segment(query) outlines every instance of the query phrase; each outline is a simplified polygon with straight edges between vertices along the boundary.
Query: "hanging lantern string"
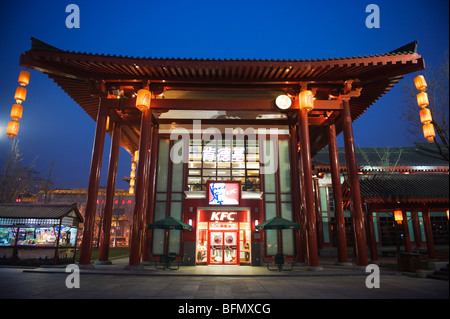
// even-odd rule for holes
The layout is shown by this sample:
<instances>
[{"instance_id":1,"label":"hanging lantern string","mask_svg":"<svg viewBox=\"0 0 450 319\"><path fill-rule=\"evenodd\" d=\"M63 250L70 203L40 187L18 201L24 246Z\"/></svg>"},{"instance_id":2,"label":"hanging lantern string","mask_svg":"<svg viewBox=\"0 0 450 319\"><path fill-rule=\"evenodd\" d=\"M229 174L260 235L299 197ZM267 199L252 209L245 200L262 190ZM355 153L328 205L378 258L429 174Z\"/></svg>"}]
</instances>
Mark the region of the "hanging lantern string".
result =
<instances>
[{"instance_id":1,"label":"hanging lantern string","mask_svg":"<svg viewBox=\"0 0 450 319\"><path fill-rule=\"evenodd\" d=\"M16 88L14 99L17 103L12 106L10 116L13 121L9 121L6 132L9 138L13 138L17 136L20 125L18 121L22 118L23 110L22 102L26 100L27 89L24 87L29 84L30 76L30 72L26 70L23 70L19 72L18 82L20 86Z\"/></svg>"}]
</instances>

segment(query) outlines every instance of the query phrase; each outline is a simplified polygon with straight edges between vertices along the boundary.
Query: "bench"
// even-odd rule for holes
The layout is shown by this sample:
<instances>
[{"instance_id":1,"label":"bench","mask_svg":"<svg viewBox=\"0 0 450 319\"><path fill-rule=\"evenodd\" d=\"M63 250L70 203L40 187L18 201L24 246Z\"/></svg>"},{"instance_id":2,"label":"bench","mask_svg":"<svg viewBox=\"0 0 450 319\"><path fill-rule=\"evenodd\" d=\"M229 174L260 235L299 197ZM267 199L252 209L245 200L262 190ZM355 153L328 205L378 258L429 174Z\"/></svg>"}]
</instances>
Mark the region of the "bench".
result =
<instances>
[{"instance_id":1,"label":"bench","mask_svg":"<svg viewBox=\"0 0 450 319\"><path fill-rule=\"evenodd\" d=\"M295 257L293 261L288 261L287 263L291 266L290 268L286 268L284 267L285 263L285 259L284 255L280 254L278 254L274 256L274 260L266 261L265 261L267 269L270 271L280 271L280 273L283 269L285 271L289 271L293 270L293 266L295 265L297 257Z\"/></svg>"},{"instance_id":2,"label":"bench","mask_svg":"<svg viewBox=\"0 0 450 319\"><path fill-rule=\"evenodd\" d=\"M182 261L176 261L175 257L177 256L170 256L175 258L169 261L169 267L167 267L171 270L178 270L180 266L180 265L184 264L186 256L186 254L184 254L181 260Z\"/></svg>"}]
</instances>

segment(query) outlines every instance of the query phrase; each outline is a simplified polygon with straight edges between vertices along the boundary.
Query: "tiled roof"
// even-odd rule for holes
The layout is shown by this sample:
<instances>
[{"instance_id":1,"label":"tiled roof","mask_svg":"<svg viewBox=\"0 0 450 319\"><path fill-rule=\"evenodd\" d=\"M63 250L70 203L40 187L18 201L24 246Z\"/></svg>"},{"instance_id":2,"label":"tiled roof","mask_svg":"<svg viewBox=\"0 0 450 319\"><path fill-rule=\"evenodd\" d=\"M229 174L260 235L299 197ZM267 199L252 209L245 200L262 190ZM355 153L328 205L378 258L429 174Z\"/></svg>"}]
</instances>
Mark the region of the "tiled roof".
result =
<instances>
[{"instance_id":1,"label":"tiled roof","mask_svg":"<svg viewBox=\"0 0 450 319\"><path fill-rule=\"evenodd\" d=\"M311 83L328 91L330 83L334 85L356 78L361 86L360 97L350 99L350 111L353 122L359 117L374 103L393 87L404 75L425 69L425 61L417 52L417 41L413 42L393 51L381 54L347 57L304 60L300 59L289 60L283 59L225 59L183 58L146 58L110 55L71 51L58 49L32 37L31 49L21 55L20 60L21 66L38 70L46 74L70 96L95 121L97 117L100 96L107 97L103 87L104 83L120 83L124 85L141 86L146 83L157 86L167 86L174 90L178 88L194 87L198 90L206 88L210 90L220 88L231 89L251 87L256 90L264 90L294 87L298 89L300 83ZM131 153L138 148L140 127L139 122L122 125L121 145ZM323 125L310 126L311 151L314 155L327 144L326 131ZM337 135L342 131L342 124L340 120L336 124ZM274 103L271 111L278 112ZM326 98L321 100L328 101L328 92ZM213 103L210 108L214 110ZM157 109L152 109L157 114Z\"/></svg>"},{"instance_id":2,"label":"tiled roof","mask_svg":"<svg viewBox=\"0 0 450 319\"><path fill-rule=\"evenodd\" d=\"M444 160L440 154L435 144L421 143L417 143L413 146L405 147L387 147L383 148L367 147L360 147L356 148L357 161L358 165L362 170L371 171L379 171L387 168L391 168L395 167L401 171L425 171L429 170L440 171L448 171L449 162ZM314 157L314 164L316 168L322 171L328 170L329 160L328 148L325 148ZM345 152L344 148L338 148L339 160L340 165L345 167L346 163Z\"/></svg>"},{"instance_id":3,"label":"tiled roof","mask_svg":"<svg viewBox=\"0 0 450 319\"><path fill-rule=\"evenodd\" d=\"M76 204L69 205L65 204L57 205L31 204L0 204L0 218L20 218L53 219L58 219L63 217L74 211L82 223L83 218L78 209Z\"/></svg>"},{"instance_id":4,"label":"tiled roof","mask_svg":"<svg viewBox=\"0 0 450 319\"><path fill-rule=\"evenodd\" d=\"M446 200L448 203L449 193L449 174L411 174L407 175L401 174L375 174L360 177L360 181L361 197L365 199L382 199L386 201L392 200L401 201L416 199Z\"/></svg>"},{"instance_id":5,"label":"tiled roof","mask_svg":"<svg viewBox=\"0 0 450 319\"><path fill-rule=\"evenodd\" d=\"M32 45L31 51L43 51L62 52L87 55L99 57L113 57L129 59L144 60L155 60L178 61L228 61L235 62L239 61L268 62L303 62L326 61L336 60L355 59L400 55L417 53L418 41L414 41L387 53L370 55L358 56L311 59L264 59L260 58L232 59L210 58L192 58L170 57L140 57L104 54L67 50L62 50L33 37L31 37Z\"/></svg>"}]
</instances>

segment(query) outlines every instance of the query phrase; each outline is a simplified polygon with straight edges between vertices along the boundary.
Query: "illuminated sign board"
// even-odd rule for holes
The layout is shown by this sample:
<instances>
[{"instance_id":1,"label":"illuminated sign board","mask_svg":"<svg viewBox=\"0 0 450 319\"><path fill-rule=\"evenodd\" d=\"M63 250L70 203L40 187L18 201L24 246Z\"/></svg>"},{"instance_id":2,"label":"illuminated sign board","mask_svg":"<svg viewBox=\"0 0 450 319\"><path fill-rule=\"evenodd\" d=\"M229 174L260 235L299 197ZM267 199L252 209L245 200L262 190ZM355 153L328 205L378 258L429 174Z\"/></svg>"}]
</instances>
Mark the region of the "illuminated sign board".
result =
<instances>
[{"instance_id":1,"label":"illuminated sign board","mask_svg":"<svg viewBox=\"0 0 450 319\"><path fill-rule=\"evenodd\" d=\"M209 205L238 205L240 197L240 182L210 182L208 185L208 201Z\"/></svg>"},{"instance_id":2,"label":"illuminated sign board","mask_svg":"<svg viewBox=\"0 0 450 319\"><path fill-rule=\"evenodd\" d=\"M250 222L250 210L244 210L243 211L237 210L225 210L225 208L217 208L217 210L201 209L198 210L197 221L200 222L208 222L216 224L216 223L221 225L224 223L233 223Z\"/></svg>"}]
</instances>

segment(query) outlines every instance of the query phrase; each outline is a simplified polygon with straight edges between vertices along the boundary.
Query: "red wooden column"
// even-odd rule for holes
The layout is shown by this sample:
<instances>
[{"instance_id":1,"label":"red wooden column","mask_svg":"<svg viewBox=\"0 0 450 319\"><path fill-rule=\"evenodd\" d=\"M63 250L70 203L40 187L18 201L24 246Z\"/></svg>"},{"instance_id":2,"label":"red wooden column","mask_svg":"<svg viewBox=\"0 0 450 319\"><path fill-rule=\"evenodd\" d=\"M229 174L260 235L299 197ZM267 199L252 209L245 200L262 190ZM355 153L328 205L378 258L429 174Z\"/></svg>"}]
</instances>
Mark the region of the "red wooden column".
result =
<instances>
[{"instance_id":1,"label":"red wooden column","mask_svg":"<svg viewBox=\"0 0 450 319\"><path fill-rule=\"evenodd\" d=\"M425 234L428 253L428 258L431 259L436 259L433 236L432 232L432 228L428 209L425 205L424 208L422 212L422 218L423 216Z\"/></svg>"},{"instance_id":2,"label":"red wooden column","mask_svg":"<svg viewBox=\"0 0 450 319\"><path fill-rule=\"evenodd\" d=\"M304 173L303 179L304 183L302 186L305 193L305 201L304 205L305 209L305 217L306 221L305 224L307 247L307 263L309 267L319 267L316 222L314 204L313 183L312 174L311 157L308 122L308 113L304 109L299 111L299 135L301 146L301 153L303 173Z\"/></svg>"},{"instance_id":3,"label":"red wooden column","mask_svg":"<svg viewBox=\"0 0 450 319\"><path fill-rule=\"evenodd\" d=\"M103 218L102 232L101 234L99 250L99 256L98 261L101 263L108 263L109 255L110 237L112 218L114 200L115 190L117 175L117 171L119 156L121 132L121 128L119 123L114 123L113 128L110 152L108 175L107 182L105 204Z\"/></svg>"},{"instance_id":4,"label":"red wooden column","mask_svg":"<svg viewBox=\"0 0 450 319\"><path fill-rule=\"evenodd\" d=\"M368 266L368 261L366 249L366 244L364 222L362 211L362 207L360 189L357 166L356 155L352 125L352 121L349 102L349 97L342 97L343 105L343 128L345 149L347 156L347 163L348 175L350 186L350 192L352 207L352 222L355 241L356 266Z\"/></svg>"},{"instance_id":5,"label":"red wooden column","mask_svg":"<svg viewBox=\"0 0 450 319\"><path fill-rule=\"evenodd\" d=\"M333 124L328 127L328 134L329 142L328 140L330 166L332 183L333 194L335 206L335 220L337 239L338 262L343 264L348 263L347 240L345 230L345 223L343 207L342 189L341 188L338 150L335 125Z\"/></svg>"},{"instance_id":6,"label":"red wooden column","mask_svg":"<svg viewBox=\"0 0 450 319\"><path fill-rule=\"evenodd\" d=\"M376 244L376 239L374 226L373 215L373 211L367 203L366 207L366 211L367 229L366 228L367 234L367 240L370 251L371 258L371 262L374 262L378 261L378 254Z\"/></svg>"},{"instance_id":7,"label":"red wooden column","mask_svg":"<svg viewBox=\"0 0 450 319\"><path fill-rule=\"evenodd\" d=\"M415 244L417 248L420 248L422 243L421 236L419 221L418 215L418 211L416 210L415 210L411 212L412 216L413 230Z\"/></svg>"},{"instance_id":8,"label":"red wooden column","mask_svg":"<svg viewBox=\"0 0 450 319\"><path fill-rule=\"evenodd\" d=\"M155 199L156 179L157 161L158 155L159 133L158 135L159 130L157 126L154 126L152 132L151 150L149 158L150 162L150 169L148 187L148 202L147 209L145 217L145 225L152 223L154 220L154 205ZM151 261L150 257L152 244L152 237L153 231L149 229L145 229L144 234L144 238L143 251L142 258L143 262L149 262Z\"/></svg>"},{"instance_id":9,"label":"red wooden column","mask_svg":"<svg viewBox=\"0 0 450 319\"><path fill-rule=\"evenodd\" d=\"M323 225L322 212L320 200L319 185L318 178L313 178L313 191L315 198L315 206L316 220L317 232L318 244L318 248L321 249L324 247L324 242Z\"/></svg>"},{"instance_id":10,"label":"red wooden column","mask_svg":"<svg viewBox=\"0 0 450 319\"><path fill-rule=\"evenodd\" d=\"M297 140L298 136L297 129L297 125L290 126L290 132L291 136L290 141L290 154L291 168L292 194L296 194L293 197L294 208L293 211L293 221L301 225L301 220L300 216L301 208L301 199L302 199L300 187L300 175L299 170L302 168L298 166L299 161ZM303 254L302 248L301 229L297 229L294 231L295 241L295 249L297 257L297 261L304 262L304 256L302 259Z\"/></svg>"},{"instance_id":11,"label":"red wooden column","mask_svg":"<svg viewBox=\"0 0 450 319\"><path fill-rule=\"evenodd\" d=\"M148 159L151 134L151 109L147 109L142 113L140 133L138 166L137 170L136 179L135 204L131 233L129 266L139 266L141 261L141 242L143 237L144 227L144 214L145 214L148 202L147 198L148 192L149 163Z\"/></svg>"},{"instance_id":12,"label":"red wooden column","mask_svg":"<svg viewBox=\"0 0 450 319\"><path fill-rule=\"evenodd\" d=\"M92 241L93 237L96 207L101 169L105 138L107 118L107 109L100 99L97 117L97 122L93 147L89 180L88 187L86 207L82 242L80 246L80 258L79 265L88 265L91 263Z\"/></svg>"},{"instance_id":13,"label":"red wooden column","mask_svg":"<svg viewBox=\"0 0 450 319\"><path fill-rule=\"evenodd\" d=\"M407 214L405 210L402 210L402 218L403 216L402 226L404 241L405 248L405 252L411 252L412 250L410 236L408 225L408 223Z\"/></svg>"}]
</instances>

